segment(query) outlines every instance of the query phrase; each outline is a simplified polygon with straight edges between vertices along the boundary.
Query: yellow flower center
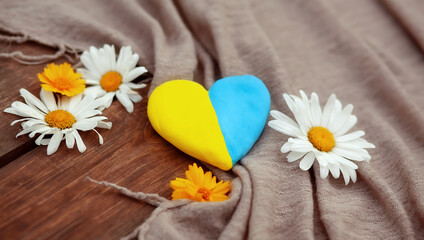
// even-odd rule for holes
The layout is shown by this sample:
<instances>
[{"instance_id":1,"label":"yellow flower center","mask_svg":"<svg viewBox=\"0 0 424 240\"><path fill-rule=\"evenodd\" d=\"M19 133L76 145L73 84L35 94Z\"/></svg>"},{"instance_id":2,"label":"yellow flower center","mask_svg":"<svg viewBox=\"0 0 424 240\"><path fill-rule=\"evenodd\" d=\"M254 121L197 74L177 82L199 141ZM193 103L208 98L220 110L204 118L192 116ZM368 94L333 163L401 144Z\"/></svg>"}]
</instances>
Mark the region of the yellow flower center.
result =
<instances>
[{"instance_id":1,"label":"yellow flower center","mask_svg":"<svg viewBox=\"0 0 424 240\"><path fill-rule=\"evenodd\" d=\"M315 148L321 151L328 152L332 150L334 148L335 144L335 140L333 134L327 129L323 127L314 127L308 131L308 138Z\"/></svg>"},{"instance_id":2,"label":"yellow flower center","mask_svg":"<svg viewBox=\"0 0 424 240\"><path fill-rule=\"evenodd\" d=\"M109 71L102 76L100 82L101 87L108 92L112 92L117 90L121 84L122 82L122 78L121 74L115 71Z\"/></svg>"},{"instance_id":3,"label":"yellow flower center","mask_svg":"<svg viewBox=\"0 0 424 240\"><path fill-rule=\"evenodd\" d=\"M202 198L206 201L209 201L209 199L211 195L211 194L210 190L207 189L203 187L201 188L199 188L197 192L201 194Z\"/></svg>"},{"instance_id":4,"label":"yellow flower center","mask_svg":"<svg viewBox=\"0 0 424 240\"><path fill-rule=\"evenodd\" d=\"M45 120L49 125L51 127L56 127L60 129L62 129L71 128L72 126L76 121L74 116L70 113L64 110L56 110L51 112L50 112L45 116Z\"/></svg>"},{"instance_id":5,"label":"yellow flower center","mask_svg":"<svg viewBox=\"0 0 424 240\"><path fill-rule=\"evenodd\" d=\"M58 90L65 90L71 88L72 88L73 84L73 79L61 77L59 77L56 79L55 86Z\"/></svg>"}]
</instances>

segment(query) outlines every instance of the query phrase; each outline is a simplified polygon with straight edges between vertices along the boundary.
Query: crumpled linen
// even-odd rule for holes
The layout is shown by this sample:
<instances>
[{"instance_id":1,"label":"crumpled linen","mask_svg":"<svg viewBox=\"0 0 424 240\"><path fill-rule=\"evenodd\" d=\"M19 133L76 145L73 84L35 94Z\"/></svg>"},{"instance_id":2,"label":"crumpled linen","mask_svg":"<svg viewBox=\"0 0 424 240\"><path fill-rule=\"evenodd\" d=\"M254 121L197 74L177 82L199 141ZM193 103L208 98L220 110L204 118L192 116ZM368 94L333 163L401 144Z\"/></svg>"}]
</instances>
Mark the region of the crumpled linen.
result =
<instances>
[{"instance_id":1,"label":"crumpled linen","mask_svg":"<svg viewBox=\"0 0 424 240\"><path fill-rule=\"evenodd\" d=\"M150 91L160 84L173 79L187 79L202 83L207 89L219 78L233 75L250 74L260 77L271 91L272 108L290 115L281 93L298 94L298 89L318 93L322 103L333 92L345 104L352 103L358 120L354 130L364 130L368 141L377 146L370 151L372 158L371 163L359 163L357 183L345 186L342 178L320 178L317 162L309 172L300 170L297 163L288 163L279 148L288 138L267 126L251 151L233 169L233 173L212 169L220 179L231 179L233 188L229 201L209 203L191 203L161 211L148 220L148 229L142 237L148 239L415 239L424 239L424 93L424 5L417 0L346 1L328 0L274 0L258 1L232 0L201 1L191 0L170 1L164 0L152 1L52 0L34 1L26 0L14 1L0 0L0 28L4 39L14 42L30 40L54 47L68 54L85 49L92 45L99 47L106 43L118 46L131 45L140 56L140 61L154 76Z\"/></svg>"}]
</instances>

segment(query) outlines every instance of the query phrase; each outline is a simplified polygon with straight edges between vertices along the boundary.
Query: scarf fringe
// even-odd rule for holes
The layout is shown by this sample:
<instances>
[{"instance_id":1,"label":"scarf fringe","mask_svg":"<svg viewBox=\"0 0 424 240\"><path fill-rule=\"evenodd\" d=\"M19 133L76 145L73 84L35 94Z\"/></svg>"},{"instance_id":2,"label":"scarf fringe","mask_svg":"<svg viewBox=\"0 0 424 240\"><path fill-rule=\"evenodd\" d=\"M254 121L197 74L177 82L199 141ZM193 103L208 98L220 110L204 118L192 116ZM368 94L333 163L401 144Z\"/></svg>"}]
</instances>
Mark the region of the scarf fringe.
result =
<instances>
[{"instance_id":1,"label":"scarf fringe","mask_svg":"<svg viewBox=\"0 0 424 240\"><path fill-rule=\"evenodd\" d=\"M166 210L186 205L191 202L188 200L181 200L171 201L158 195L159 194L153 194L141 192L134 192L124 187L120 186L116 184L105 181L97 181L89 177L87 177L88 180L97 184L113 188L117 190L122 194L129 197L145 202L149 204L157 207L152 213L148 219L143 223L135 229L128 235L120 239L123 240L129 240L137 237L137 239L145 239L146 234L150 227L150 223L161 213Z\"/></svg>"},{"instance_id":2,"label":"scarf fringe","mask_svg":"<svg viewBox=\"0 0 424 240\"><path fill-rule=\"evenodd\" d=\"M25 54L19 51L8 52L9 48L11 47L12 43L22 44L31 41L46 45L32 38L25 34L23 35L4 35L0 34L0 41L9 42L9 44L5 52L0 52L0 57L11 58L18 62L22 64L31 65L37 65L56 60L64 56L69 62L78 64L79 60L79 52L82 52L76 48L69 47L64 45L65 44L50 46L58 50L53 54L31 55Z\"/></svg>"}]
</instances>

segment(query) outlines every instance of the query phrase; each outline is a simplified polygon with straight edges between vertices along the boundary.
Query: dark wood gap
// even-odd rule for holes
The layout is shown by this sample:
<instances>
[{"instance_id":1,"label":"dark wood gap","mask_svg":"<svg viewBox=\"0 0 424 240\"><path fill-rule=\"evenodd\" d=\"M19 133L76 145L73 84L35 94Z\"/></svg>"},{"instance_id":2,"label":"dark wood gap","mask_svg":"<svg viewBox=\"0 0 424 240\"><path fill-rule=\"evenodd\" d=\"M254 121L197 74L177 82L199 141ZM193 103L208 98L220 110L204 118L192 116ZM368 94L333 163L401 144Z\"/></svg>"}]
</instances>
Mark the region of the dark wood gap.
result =
<instances>
[{"instance_id":1,"label":"dark wood gap","mask_svg":"<svg viewBox=\"0 0 424 240\"><path fill-rule=\"evenodd\" d=\"M10 151L4 155L0 156L0 168L1 168L12 162L20 157L25 154L36 148L37 146L34 141L33 139L29 139L28 141L21 145L11 151Z\"/></svg>"}]
</instances>

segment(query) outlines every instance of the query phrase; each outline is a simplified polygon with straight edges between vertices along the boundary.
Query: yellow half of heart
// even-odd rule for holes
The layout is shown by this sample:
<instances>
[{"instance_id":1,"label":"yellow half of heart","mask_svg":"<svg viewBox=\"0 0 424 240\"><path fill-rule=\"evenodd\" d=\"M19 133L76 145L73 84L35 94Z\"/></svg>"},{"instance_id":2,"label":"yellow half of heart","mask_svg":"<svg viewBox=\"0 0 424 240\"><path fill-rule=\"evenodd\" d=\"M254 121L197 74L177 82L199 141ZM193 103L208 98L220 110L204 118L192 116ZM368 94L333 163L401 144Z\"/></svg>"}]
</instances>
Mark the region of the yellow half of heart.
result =
<instances>
[{"instance_id":1,"label":"yellow half of heart","mask_svg":"<svg viewBox=\"0 0 424 240\"><path fill-rule=\"evenodd\" d=\"M230 156L228 152L224 138L218 122L217 116L210 100L208 93L204 87L197 83L185 80L175 80L163 84L157 87L150 97L148 104L148 117L154 129L165 139L184 152L198 159L224 170L230 170L233 164Z\"/></svg>"}]
</instances>

